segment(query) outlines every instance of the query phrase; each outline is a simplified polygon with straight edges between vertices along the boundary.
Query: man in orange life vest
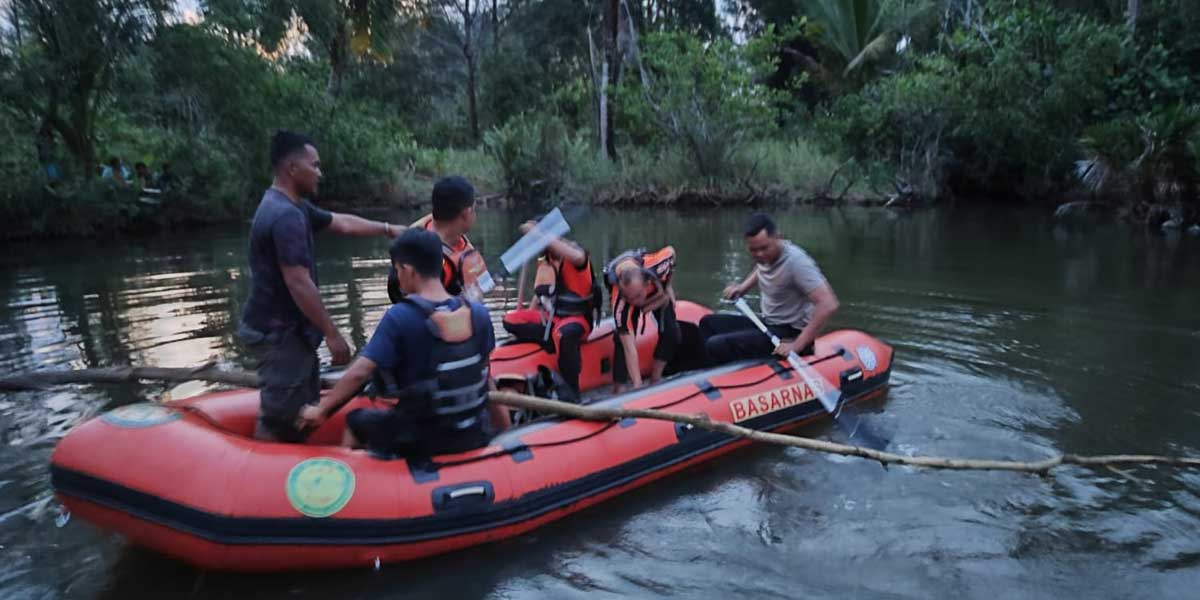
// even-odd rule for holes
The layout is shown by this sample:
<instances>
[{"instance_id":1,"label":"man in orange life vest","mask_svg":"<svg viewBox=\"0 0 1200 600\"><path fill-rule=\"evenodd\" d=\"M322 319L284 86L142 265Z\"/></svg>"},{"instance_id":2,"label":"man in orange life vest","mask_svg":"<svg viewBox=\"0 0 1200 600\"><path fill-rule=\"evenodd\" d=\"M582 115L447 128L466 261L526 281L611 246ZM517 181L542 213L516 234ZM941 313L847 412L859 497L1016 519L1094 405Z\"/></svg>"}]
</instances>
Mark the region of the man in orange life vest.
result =
<instances>
[{"instance_id":1,"label":"man in orange life vest","mask_svg":"<svg viewBox=\"0 0 1200 600\"><path fill-rule=\"evenodd\" d=\"M450 176L441 179L435 183L432 194L432 212L409 226L433 231L443 242L442 282L447 292L454 296L463 295L474 300L481 300L484 293L493 288L494 284L482 256L465 235L471 231L476 220L474 187L464 178L459 176ZM404 296L399 286L394 266L389 271L387 288L390 300L394 303L399 302Z\"/></svg>"},{"instance_id":2,"label":"man in orange life vest","mask_svg":"<svg viewBox=\"0 0 1200 600\"><path fill-rule=\"evenodd\" d=\"M589 254L582 247L566 239L556 238L550 241L538 265L535 281L535 296L529 308L511 311L504 316L503 325L517 340L541 343L549 352L556 353L560 375L571 389L567 399L576 400L580 393L580 374L582 369L581 346L590 333L598 317L601 293L595 280ZM523 235L532 230L537 223L530 221L520 227Z\"/></svg>"},{"instance_id":3,"label":"man in orange life vest","mask_svg":"<svg viewBox=\"0 0 1200 600\"><path fill-rule=\"evenodd\" d=\"M651 384L661 379L666 366L674 357L681 340L681 332L676 320L674 291L670 284L675 262L675 250L669 246L651 254L646 254L640 250L623 253L609 263L605 270L605 280L612 290L613 315L615 319L613 368L615 393L620 393L628 383L640 388L642 381L636 339L640 327L644 329L646 315L653 314L658 330L658 339L653 356L654 360L651 375Z\"/></svg>"}]
</instances>

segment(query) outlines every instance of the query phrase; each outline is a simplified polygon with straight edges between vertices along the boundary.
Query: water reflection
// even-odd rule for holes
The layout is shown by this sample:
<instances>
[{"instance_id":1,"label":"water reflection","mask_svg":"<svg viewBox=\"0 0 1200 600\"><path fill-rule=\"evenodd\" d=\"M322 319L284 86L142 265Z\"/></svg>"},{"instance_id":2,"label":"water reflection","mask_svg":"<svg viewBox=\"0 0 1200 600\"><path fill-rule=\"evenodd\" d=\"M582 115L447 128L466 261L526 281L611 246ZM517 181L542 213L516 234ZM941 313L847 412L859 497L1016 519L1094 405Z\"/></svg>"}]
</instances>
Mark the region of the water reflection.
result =
<instances>
[{"instance_id":1,"label":"water reflection","mask_svg":"<svg viewBox=\"0 0 1200 600\"><path fill-rule=\"evenodd\" d=\"M70 426L109 406L167 394L183 398L211 387L193 382L179 386L128 386L0 395L0 597L408 597L574 597L599 593L630 596L879 597L1051 597L1096 588L1102 596L1181 597L1200 581L1200 556L1193 538L1200 521L1200 477L1191 472L1066 470L1052 479L993 473L929 473L774 449L755 449L677 476L516 540L372 573L253 576L204 574L134 549L77 521L55 529L45 466L54 443ZM1055 452L1196 453L1200 382L1200 244L1186 237L1172 240L1122 229L1058 230L1035 214L1002 210L909 213L837 208L779 211L781 229L816 257L843 301L837 325L863 329L895 345L897 357L889 400L872 415L894 435L894 449L904 452L1034 459ZM251 359L232 337L247 291L244 227L234 227L152 240L10 244L0 256L0 372L139 363L191 366L215 356L247 368ZM679 295L713 305L725 283L743 276L751 266L739 232L743 211L679 212L588 210L573 233L600 264L625 249L673 244L679 253ZM316 243L322 296L353 346L362 347L387 307L385 241L320 237ZM516 227L528 214L483 212L473 239L492 260L517 237ZM397 223L417 215L388 214Z\"/></svg>"}]
</instances>

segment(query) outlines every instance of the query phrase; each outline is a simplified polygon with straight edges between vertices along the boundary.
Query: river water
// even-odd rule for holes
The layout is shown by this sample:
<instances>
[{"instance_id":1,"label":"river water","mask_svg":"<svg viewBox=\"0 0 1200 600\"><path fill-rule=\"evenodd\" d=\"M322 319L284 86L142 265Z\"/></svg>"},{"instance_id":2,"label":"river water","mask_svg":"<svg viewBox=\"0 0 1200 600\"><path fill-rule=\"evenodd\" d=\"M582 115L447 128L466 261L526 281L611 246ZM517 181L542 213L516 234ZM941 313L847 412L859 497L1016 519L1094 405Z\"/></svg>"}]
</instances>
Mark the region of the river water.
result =
<instances>
[{"instance_id":1,"label":"river water","mask_svg":"<svg viewBox=\"0 0 1200 600\"><path fill-rule=\"evenodd\" d=\"M590 597L1059 598L1195 598L1200 588L1200 472L1137 468L1120 472L1063 468L1047 479L1020 474L918 471L777 448L752 448L650 485L517 539L383 570L245 576L201 572L135 548L76 519L59 528L48 485L47 459L57 440L75 423L121 403L203 393L205 384L122 386L0 395L0 598L559 598ZM835 326L863 329L896 347L891 393L869 409L898 452L1033 460L1055 452L1200 454L1200 240L1104 227L1075 230L1056 228L1039 213L994 209L902 213L850 208L780 210L781 229L816 257L843 302ZM247 291L244 225L137 240L0 244L0 372L139 363L190 367L214 357L240 367L250 363L231 335ZM599 258L633 247L673 244L679 252L678 295L712 305L722 286L750 268L738 234L744 210L690 212L593 210L580 217L576 236ZM321 294L354 346L361 347L386 308L384 240L318 237ZM517 215L482 211L475 240L492 259L516 237ZM820 438L836 434L825 425L802 432ZM388 214L397 223L416 215Z\"/></svg>"}]
</instances>

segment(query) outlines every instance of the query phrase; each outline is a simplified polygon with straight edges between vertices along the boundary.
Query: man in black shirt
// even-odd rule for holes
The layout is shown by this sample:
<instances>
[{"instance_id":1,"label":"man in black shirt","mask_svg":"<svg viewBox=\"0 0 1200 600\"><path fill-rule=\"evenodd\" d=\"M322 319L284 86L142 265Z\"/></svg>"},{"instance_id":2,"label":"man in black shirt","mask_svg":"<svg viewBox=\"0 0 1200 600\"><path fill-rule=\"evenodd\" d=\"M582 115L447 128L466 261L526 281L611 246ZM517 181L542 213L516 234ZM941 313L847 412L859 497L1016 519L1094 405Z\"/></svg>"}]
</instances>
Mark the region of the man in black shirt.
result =
<instances>
[{"instance_id":1,"label":"man in black shirt","mask_svg":"<svg viewBox=\"0 0 1200 600\"><path fill-rule=\"evenodd\" d=\"M307 200L315 195L321 175L319 156L311 138L282 129L272 137L270 154L274 180L260 202L251 225L249 259L252 281L238 335L262 356L258 371L262 387L256 438L301 443L306 435L294 426L301 407L319 401L319 375L316 349L324 338L335 366L348 363L352 352L331 319L319 295L317 273L313 256L313 234L326 229L342 235L396 237L405 227L321 209Z\"/></svg>"}]
</instances>

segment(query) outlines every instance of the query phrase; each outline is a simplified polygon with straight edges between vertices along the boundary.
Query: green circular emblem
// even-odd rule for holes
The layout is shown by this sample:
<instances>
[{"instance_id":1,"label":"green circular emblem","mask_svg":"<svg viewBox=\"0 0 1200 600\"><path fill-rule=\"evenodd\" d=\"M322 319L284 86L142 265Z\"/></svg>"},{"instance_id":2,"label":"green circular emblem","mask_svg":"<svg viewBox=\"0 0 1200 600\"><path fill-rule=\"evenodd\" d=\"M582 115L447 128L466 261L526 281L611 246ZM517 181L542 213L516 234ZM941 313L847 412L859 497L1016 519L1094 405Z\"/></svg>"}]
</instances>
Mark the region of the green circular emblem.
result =
<instances>
[{"instance_id":1,"label":"green circular emblem","mask_svg":"<svg viewBox=\"0 0 1200 600\"><path fill-rule=\"evenodd\" d=\"M137 403L119 407L102 415L102 420L115 426L131 428L143 428L158 425L176 420L181 417L180 412L161 405L149 403Z\"/></svg>"},{"instance_id":2,"label":"green circular emblem","mask_svg":"<svg viewBox=\"0 0 1200 600\"><path fill-rule=\"evenodd\" d=\"M298 511L306 516L320 518L331 516L341 510L348 502L352 496L355 488L355 477L353 471L343 462L327 458L312 458L299 463L290 471L286 485L287 496L292 506Z\"/></svg>"}]
</instances>

